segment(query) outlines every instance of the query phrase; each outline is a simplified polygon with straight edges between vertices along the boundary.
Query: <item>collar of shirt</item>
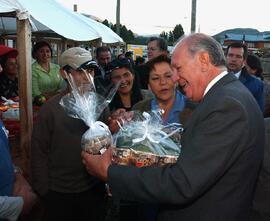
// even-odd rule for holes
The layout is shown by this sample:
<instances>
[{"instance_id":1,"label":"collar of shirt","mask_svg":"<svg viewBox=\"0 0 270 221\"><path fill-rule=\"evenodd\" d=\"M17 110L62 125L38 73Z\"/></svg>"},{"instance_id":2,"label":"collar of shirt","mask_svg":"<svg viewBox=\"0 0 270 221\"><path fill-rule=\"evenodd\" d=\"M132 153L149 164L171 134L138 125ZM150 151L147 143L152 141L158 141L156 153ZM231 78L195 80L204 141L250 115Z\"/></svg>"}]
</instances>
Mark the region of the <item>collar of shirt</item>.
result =
<instances>
[{"instance_id":1,"label":"collar of shirt","mask_svg":"<svg viewBox=\"0 0 270 221\"><path fill-rule=\"evenodd\" d=\"M233 74L237 77L238 80L239 78L241 73L241 69L239 72Z\"/></svg>"},{"instance_id":2,"label":"collar of shirt","mask_svg":"<svg viewBox=\"0 0 270 221\"><path fill-rule=\"evenodd\" d=\"M181 123L179 121L179 115L182 110L183 112L183 110L185 106L185 98L177 89L176 92L176 98L174 102L173 106L168 115L167 119L165 119L163 120L163 124L177 123ZM159 109L159 106L156 98L153 98L151 102L151 110L155 110Z\"/></svg>"},{"instance_id":3,"label":"collar of shirt","mask_svg":"<svg viewBox=\"0 0 270 221\"><path fill-rule=\"evenodd\" d=\"M213 88L213 85L217 82L223 77L227 74L229 73L226 71L224 71L218 75L211 81L210 82L207 86L204 92L204 96L203 94L204 97L211 88L212 86Z\"/></svg>"},{"instance_id":4,"label":"collar of shirt","mask_svg":"<svg viewBox=\"0 0 270 221\"><path fill-rule=\"evenodd\" d=\"M106 74L104 69L101 65L100 68L100 70L102 78L104 79L105 78L105 74Z\"/></svg>"}]
</instances>

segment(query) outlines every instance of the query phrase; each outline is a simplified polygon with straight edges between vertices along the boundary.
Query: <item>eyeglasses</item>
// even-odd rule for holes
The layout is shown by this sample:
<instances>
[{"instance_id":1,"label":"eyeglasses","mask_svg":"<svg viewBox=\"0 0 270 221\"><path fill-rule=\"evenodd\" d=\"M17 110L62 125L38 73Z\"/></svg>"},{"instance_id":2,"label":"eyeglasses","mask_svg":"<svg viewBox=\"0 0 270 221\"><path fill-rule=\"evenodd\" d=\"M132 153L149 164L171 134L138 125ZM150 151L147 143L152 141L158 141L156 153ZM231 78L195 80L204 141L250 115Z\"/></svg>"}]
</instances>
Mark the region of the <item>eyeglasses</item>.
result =
<instances>
[{"instance_id":1,"label":"eyeglasses","mask_svg":"<svg viewBox=\"0 0 270 221\"><path fill-rule=\"evenodd\" d=\"M155 47L154 47L150 47L146 49L149 51L155 51L160 49Z\"/></svg>"}]
</instances>

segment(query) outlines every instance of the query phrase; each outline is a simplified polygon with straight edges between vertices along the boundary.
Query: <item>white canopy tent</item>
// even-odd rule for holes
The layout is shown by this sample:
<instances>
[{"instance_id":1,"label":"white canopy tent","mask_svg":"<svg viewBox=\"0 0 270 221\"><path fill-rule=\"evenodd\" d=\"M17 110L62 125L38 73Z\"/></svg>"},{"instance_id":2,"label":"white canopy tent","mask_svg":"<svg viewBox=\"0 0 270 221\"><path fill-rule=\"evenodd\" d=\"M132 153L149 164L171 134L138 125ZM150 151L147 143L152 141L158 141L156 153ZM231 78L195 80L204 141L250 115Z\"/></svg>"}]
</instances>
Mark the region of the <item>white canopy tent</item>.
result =
<instances>
[{"instance_id":1,"label":"white canopy tent","mask_svg":"<svg viewBox=\"0 0 270 221\"><path fill-rule=\"evenodd\" d=\"M19 20L28 18L31 24L32 28L32 32L54 32L62 36L67 39L78 41L89 41L101 38L101 41L105 43L112 43L123 42L122 38L120 37L109 28L101 23L89 18L74 12L62 6L61 4L54 0L34 0L36 1L28 0L0 0L0 13L16 12L16 16ZM16 18L6 18L2 17L0 20L0 34L5 33L7 34L16 32Z\"/></svg>"},{"instance_id":2,"label":"white canopy tent","mask_svg":"<svg viewBox=\"0 0 270 221\"><path fill-rule=\"evenodd\" d=\"M80 18L81 19L89 25L89 26L94 27L94 28L101 36L102 42L110 44L110 43L123 42L123 39L108 27L103 24L83 15L76 13Z\"/></svg>"}]
</instances>

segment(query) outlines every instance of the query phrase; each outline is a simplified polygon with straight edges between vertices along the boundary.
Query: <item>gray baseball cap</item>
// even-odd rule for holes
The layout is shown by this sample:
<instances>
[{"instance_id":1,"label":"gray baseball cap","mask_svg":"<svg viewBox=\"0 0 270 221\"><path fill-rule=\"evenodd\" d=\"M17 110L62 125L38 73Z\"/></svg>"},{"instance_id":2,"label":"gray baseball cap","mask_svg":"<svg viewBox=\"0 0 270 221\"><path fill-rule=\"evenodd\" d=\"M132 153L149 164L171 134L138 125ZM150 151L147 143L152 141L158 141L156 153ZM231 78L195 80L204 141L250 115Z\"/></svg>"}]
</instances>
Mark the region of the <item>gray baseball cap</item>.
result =
<instances>
[{"instance_id":1,"label":"gray baseball cap","mask_svg":"<svg viewBox=\"0 0 270 221\"><path fill-rule=\"evenodd\" d=\"M80 47L73 47L63 52L60 58L60 66L63 67L68 66L74 69L75 70L82 68L92 67L96 67L97 65L97 63L93 60L92 59L91 53L85 49L84 49Z\"/></svg>"}]
</instances>

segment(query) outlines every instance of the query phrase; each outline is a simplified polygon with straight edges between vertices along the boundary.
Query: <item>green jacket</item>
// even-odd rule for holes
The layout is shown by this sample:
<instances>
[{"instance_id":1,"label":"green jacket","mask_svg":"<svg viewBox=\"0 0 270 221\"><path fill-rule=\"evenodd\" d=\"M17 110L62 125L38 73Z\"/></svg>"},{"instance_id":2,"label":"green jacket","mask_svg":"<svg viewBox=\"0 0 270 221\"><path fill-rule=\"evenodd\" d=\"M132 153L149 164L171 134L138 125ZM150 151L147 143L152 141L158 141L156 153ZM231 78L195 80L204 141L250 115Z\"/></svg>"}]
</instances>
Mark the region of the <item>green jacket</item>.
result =
<instances>
[{"instance_id":1,"label":"green jacket","mask_svg":"<svg viewBox=\"0 0 270 221\"><path fill-rule=\"evenodd\" d=\"M56 92L63 88L64 86L64 81L59 72L60 68L57 64L50 63L50 72L48 73L36 62L35 61L32 65L32 94L33 98L41 94L48 92Z\"/></svg>"}]
</instances>

